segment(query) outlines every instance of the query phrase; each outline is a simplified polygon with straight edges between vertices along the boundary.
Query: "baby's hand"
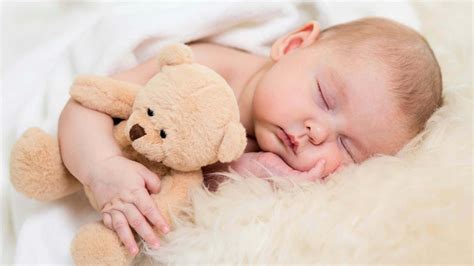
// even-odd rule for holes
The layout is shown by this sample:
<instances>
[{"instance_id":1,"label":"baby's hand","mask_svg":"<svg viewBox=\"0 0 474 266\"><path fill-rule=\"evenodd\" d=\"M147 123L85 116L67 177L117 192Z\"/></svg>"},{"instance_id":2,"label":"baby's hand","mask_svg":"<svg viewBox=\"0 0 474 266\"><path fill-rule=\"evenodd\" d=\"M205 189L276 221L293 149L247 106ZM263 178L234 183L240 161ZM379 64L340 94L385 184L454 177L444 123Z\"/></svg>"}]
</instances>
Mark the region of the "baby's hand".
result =
<instances>
[{"instance_id":1,"label":"baby's hand","mask_svg":"<svg viewBox=\"0 0 474 266\"><path fill-rule=\"evenodd\" d=\"M239 173L242 174L249 172L258 177L269 177L274 175L295 177L295 178L314 181L315 180L324 178L323 173L324 173L325 161L323 160L318 161L316 165L310 170L303 172L293 169L287 164L276 154L269 152L254 152L250 153L245 153L237 160L231 163L230 166Z\"/></svg>"},{"instance_id":2,"label":"baby's hand","mask_svg":"<svg viewBox=\"0 0 474 266\"><path fill-rule=\"evenodd\" d=\"M160 188L160 182L159 177L142 165L136 162L127 159L121 156L115 156L100 162L91 169L90 178L91 178L90 187L98 205L103 214L103 221L106 226L117 233L120 239L133 256L138 253L138 247L131 230L130 225L151 247L159 248L159 239L153 230L151 225L157 226L164 233L169 232L169 227L156 206L149 193L158 193Z\"/></svg>"}]
</instances>

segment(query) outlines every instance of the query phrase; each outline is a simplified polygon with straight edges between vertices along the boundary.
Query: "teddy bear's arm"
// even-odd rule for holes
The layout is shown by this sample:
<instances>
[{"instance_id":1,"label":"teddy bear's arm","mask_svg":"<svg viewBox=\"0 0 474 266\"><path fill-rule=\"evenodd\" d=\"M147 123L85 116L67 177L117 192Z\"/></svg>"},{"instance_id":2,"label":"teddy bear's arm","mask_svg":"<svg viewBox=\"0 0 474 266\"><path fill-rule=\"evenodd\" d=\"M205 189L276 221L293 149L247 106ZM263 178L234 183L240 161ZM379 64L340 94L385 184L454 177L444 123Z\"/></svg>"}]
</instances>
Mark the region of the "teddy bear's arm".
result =
<instances>
[{"instance_id":1,"label":"teddy bear's arm","mask_svg":"<svg viewBox=\"0 0 474 266\"><path fill-rule=\"evenodd\" d=\"M106 77L87 75L77 77L71 87L70 92L71 97L83 105L87 107L107 114L113 117L127 119L131 113L136 94L141 87L140 85L129 83Z\"/></svg>"}]
</instances>

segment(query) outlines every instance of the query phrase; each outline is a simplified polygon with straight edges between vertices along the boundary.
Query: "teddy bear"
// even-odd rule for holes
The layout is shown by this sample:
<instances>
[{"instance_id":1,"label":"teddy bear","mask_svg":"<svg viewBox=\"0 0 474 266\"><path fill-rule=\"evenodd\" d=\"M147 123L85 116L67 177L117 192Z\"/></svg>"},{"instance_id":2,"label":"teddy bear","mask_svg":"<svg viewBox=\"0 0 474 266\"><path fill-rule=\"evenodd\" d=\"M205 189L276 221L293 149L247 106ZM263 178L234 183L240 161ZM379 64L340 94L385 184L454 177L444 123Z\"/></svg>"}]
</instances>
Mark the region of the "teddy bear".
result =
<instances>
[{"instance_id":1,"label":"teddy bear","mask_svg":"<svg viewBox=\"0 0 474 266\"><path fill-rule=\"evenodd\" d=\"M180 214L179 210L190 204L189 194L191 190L202 185L203 177L201 168L216 162L230 162L240 157L246 146L246 132L240 121L238 105L232 90L225 80L213 70L194 62L192 50L184 44L175 44L163 48L158 57L160 71L144 86L133 84L104 77L86 75L77 77L70 90L71 97L85 106L105 113L122 121L114 126L114 136L126 157L141 163L161 177L161 191L152 197L163 216L173 228L172 216ZM57 139L36 128L31 128L24 133L12 148L10 169L11 181L16 190L31 198L43 201L49 201L61 198L83 189L94 209L100 211L89 188L81 184L68 171L62 162ZM133 259L114 232L98 221L81 227L71 244L71 251L74 262L80 265L98 264L113 265L129 265Z\"/></svg>"}]
</instances>

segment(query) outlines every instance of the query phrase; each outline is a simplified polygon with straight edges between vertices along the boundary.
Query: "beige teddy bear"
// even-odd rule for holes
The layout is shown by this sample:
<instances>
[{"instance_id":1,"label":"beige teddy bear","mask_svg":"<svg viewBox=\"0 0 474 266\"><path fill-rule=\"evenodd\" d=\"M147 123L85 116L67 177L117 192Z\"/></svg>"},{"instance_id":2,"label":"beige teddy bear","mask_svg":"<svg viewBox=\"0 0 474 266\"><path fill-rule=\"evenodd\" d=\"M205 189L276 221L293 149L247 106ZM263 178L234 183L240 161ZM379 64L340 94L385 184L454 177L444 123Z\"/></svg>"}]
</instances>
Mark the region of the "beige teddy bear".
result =
<instances>
[{"instance_id":1,"label":"beige teddy bear","mask_svg":"<svg viewBox=\"0 0 474 266\"><path fill-rule=\"evenodd\" d=\"M184 45L178 44L163 48L158 60L161 71L143 87L103 77L83 76L76 79L71 90L71 96L85 106L125 120L114 127L115 138L121 147L124 155L143 164L162 177L161 192L152 196L160 211L172 226L171 215L179 215L178 210L189 203L189 190L201 186L203 178L201 167L218 162L229 162L240 157L246 146L246 131L240 123L238 106L232 90L223 78L207 67L194 63L191 49ZM82 185L67 171L61 160L57 140L38 129L34 128L24 133L14 146L11 158L11 181L17 190L32 198L45 201L61 198L81 189ZM133 259L115 234L100 222L83 225L72 242L71 251L76 264L128 265ZM100 211L89 189L84 187L86 194L94 208Z\"/></svg>"}]
</instances>

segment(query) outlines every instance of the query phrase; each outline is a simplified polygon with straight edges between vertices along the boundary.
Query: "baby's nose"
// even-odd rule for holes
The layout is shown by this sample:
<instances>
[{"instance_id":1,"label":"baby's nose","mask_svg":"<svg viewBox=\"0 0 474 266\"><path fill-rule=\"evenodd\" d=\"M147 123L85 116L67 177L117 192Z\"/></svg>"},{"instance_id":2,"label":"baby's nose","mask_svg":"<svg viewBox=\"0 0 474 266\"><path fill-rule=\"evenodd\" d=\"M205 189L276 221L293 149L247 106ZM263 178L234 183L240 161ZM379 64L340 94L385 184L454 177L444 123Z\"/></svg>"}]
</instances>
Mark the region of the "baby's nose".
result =
<instances>
[{"instance_id":1,"label":"baby's nose","mask_svg":"<svg viewBox=\"0 0 474 266\"><path fill-rule=\"evenodd\" d=\"M330 130L328 126L323 123L307 123L306 127L308 131L310 140L313 144L318 145L322 144L324 142L328 139L330 134Z\"/></svg>"},{"instance_id":2,"label":"baby's nose","mask_svg":"<svg viewBox=\"0 0 474 266\"><path fill-rule=\"evenodd\" d=\"M146 133L143 127L142 127L138 124L136 124L132 126L129 132L130 139L133 141L141 137L146 135Z\"/></svg>"}]
</instances>

